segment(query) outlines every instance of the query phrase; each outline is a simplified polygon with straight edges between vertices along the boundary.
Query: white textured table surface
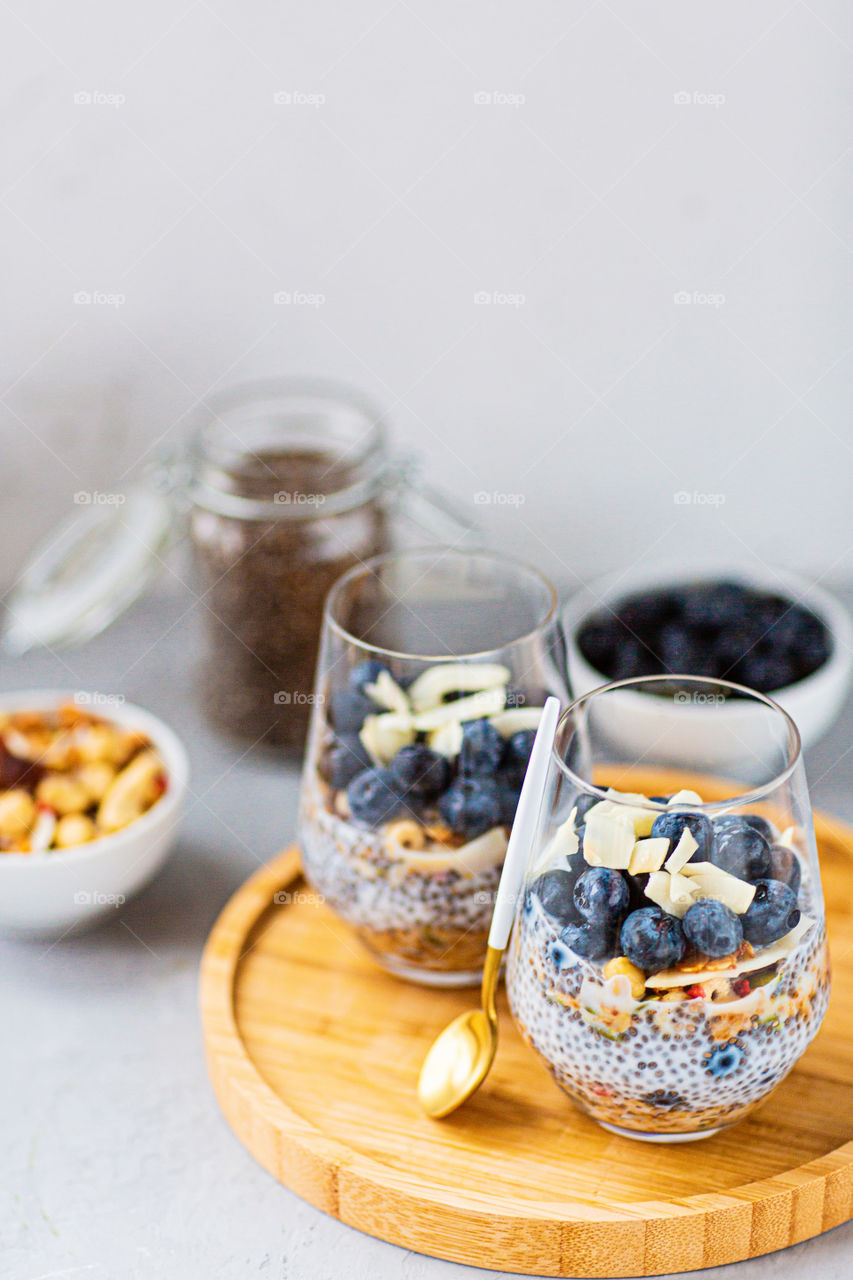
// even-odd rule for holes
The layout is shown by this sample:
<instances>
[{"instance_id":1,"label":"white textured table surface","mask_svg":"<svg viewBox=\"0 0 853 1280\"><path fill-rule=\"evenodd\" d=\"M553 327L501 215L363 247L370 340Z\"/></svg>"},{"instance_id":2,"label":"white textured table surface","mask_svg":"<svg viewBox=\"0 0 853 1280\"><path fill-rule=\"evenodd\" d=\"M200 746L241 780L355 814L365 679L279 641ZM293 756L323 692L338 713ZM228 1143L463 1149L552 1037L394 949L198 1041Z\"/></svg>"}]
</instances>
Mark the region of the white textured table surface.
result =
<instances>
[{"instance_id":1,"label":"white textured table surface","mask_svg":"<svg viewBox=\"0 0 853 1280\"><path fill-rule=\"evenodd\" d=\"M320 1213L277 1184L243 1149L219 1114L205 1073L196 1003L198 957L209 927L232 891L294 833L298 777L273 756L238 749L214 736L205 725L192 683L197 621L179 600L164 595L82 650L56 657L44 654L2 664L2 688L63 687L123 694L169 720L188 745L193 773L183 836L162 875L121 916L95 933L48 944L0 944L3 1026L0 1073L3 1106L0 1236L0 1276L14 1280L77 1276L99 1280L210 1280L257 1275L265 1280L387 1280L432 1280L493 1275L416 1255L365 1236ZM713 1272L716 1277L755 1280L807 1270L812 1280L847 1279L853 1264L853 1223L791 1250ZM808 759L814 803L853 822L853 710L849 705L837 727Z\"/></svg>"}]
</instances>

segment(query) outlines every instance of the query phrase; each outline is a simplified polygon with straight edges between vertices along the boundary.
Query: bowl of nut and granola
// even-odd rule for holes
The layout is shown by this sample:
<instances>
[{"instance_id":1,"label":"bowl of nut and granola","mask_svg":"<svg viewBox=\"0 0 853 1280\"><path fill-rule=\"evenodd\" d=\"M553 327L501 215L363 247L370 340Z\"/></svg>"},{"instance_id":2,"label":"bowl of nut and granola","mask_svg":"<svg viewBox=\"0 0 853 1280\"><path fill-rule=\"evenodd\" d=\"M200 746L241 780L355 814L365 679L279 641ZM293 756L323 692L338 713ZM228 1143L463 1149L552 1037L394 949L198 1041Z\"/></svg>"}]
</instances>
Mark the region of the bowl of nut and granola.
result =
<instances>
[{"instance_id":1,"label":"bowl of nut and granola","mask_svg":"<svg viewBox=\"0 0 853 1280\"><path fill-rule=\"evenodd\" d=\"M98 699L98 695L47 690L0 696L0 932L13 936L51 936L92 924L112 914L149 881L170 851L187 784L188 766L184 748L172 731L154 715L117 697Z\"/></svg>"}]
</instances>

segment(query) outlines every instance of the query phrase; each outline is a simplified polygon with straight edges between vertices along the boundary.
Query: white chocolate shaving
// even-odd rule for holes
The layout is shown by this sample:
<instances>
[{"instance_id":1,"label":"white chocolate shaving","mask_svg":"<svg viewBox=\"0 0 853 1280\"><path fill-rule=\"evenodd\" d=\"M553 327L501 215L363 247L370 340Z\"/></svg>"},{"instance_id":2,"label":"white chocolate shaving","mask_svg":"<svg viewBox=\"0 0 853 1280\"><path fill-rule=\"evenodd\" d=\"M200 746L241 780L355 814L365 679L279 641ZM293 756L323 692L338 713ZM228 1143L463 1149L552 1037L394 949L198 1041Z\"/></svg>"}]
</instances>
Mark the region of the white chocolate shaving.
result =
<instances>
[{"instance_id":1,"label":"white chocolate shaving","mask_svg":"<svg viewBox=\"0 0 853 1280\"><path fill-rule=\"evenodd\" d=\"M409 714L411 709L408 697L387 670L382 670L374 683L365 684L365 691L375 703L387 710L402 714Z\"/></svg>"},{"instance_id":2,"label":"white chocolate shaving","mask_svg":"<svg viewBox=\"0 0 853 1280\"><path fill-rule=\"evenodd\" d=\"M471 695L449 702L440 704L413 716L413 727L420 732L427 732L453 722L459 723L476 719L487 718L503 709L507 687L501 686L482 690Z\"/></svg>"},{"instance_id":3,"label":"white chocolate shaving","mask_svg":"<svg viewBox=\"0 0 853 1280\"><path fill-rule=\"evenodd\" d=\"M664 865L670 873L678 873L686 866L693 854L698 848L698 843L689 828L685 826L677 844Z\"/></svg>"},{"instance_id":4,"label":"white chocolate shaving","mask_svg":"<svg viewBox=\"0 0 853 1280\"><path fill-rule=\"evenodd\" d=\"M520 707L516 708L507 708L495 715L489 717L491 723L505 739L522 730L531 729L535 730L538 726L542 711L541 707Z\"/></svg>"},{"instance_id":5,"label":"white chocolate shaving","mask_svg":"<svg viewBox=\"0 0 853 1280\"><path fill-rule=\"evenodd\" d=\"M408 695L412 707L418 712L438 707L449 693L477 692L506 685L510 678L510 670L503 665L488 663L472 664L447 662L429 668L418 676L409 688Z\"/></svg>"},{"instance_id":6,"label":"white chocolate shaving","mask_svg":"<svg viewBox=\"0 0 853 1280\"><path fill-rule=\"evenodd\" d=\"M666 837L652 837L638 840L635 844L630 859L628 869L630 873L636 875L658 871L662 866L671 842Z\"/></svg>"},{"instance_id":7,"label":"white chocolate shaving","mask_svg":"<svg viewBox=\"0 0 853 1280\"><path fill-rule=\"evenodd\" d=\"M411 716L393 712L387 712L380 714L367 716L359 735L361 741L374 763L378 765L387 765L402 747L414 741L416 735Z\"/></svg>"}]
</instances>

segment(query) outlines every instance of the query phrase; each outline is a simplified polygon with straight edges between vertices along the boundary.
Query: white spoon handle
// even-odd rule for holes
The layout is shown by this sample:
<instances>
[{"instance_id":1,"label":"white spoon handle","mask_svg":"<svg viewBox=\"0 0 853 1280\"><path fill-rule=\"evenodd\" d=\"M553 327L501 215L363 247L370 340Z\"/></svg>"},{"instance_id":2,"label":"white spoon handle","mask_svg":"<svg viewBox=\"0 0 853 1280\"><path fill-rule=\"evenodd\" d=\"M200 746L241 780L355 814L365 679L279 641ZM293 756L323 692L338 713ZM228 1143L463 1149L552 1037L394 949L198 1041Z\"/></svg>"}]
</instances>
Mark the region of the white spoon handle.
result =
<instances>
[{"instance_id":1,"label":"white spoon handle","mask_svg":"<svg viewBox=\"0 0 853 1280\"><path fill-rule=\"evenodd\" d=\"M560 703L556 697L549 697L545 702L524 779L498 888L488 941L489 947L504 951L508 941L528 854L537 830L538 818L546 783L551 754L560 713Z\"/></svg>"}]
</instances>

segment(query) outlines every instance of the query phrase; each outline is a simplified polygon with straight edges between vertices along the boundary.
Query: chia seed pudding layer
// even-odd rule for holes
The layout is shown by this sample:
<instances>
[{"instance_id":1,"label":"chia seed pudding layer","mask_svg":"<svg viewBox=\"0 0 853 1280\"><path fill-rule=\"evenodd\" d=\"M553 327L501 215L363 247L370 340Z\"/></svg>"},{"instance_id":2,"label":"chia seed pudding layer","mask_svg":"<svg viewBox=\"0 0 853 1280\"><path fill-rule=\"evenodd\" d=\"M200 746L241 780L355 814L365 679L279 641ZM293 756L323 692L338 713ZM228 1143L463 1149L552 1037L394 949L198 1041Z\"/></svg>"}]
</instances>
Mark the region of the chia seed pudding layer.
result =
<instances>
[{"instance_id":1,"label":"chia seed pudding layer","mask_svg":"<svg viewBox=\"0 0 853 1280\"><path fill-rule=\"evenodd\" d=\"M795 948L779 964L774 977L741 1000L716 1004L706 999L634 999L618 983L605 981L601 968L575 954L561 941L560 932L534 895L528 894L515 926L508 957L507 988L512 1013L526 1042L540 1055L556 1081L582 1109L599 1122L648 1136L696 1133L732 1124L753 1110L788 1073L814 1037L826 1012L829 990L826 938L823 922L816 919Z\"/></svg>"},{"instance_id":2,"label":"chia seed pudding layer","mask_svg":"<svg viewBox=\"0 0 853 1280\"><path fill-rule=\"evenodd\" d=\"M448 866L448 856L436 860L441 868L434 871L413 866L408 858L394 858L381 830L369 830L346 820L329 808L319 787L303 803L299 837L305 875L330 906L354 928L368 949L386 960L441 973L468 973L482 968L494 902L502 863L475 870L465 868L464 848L456 866Z\"/></svg>"}]
</instances>

